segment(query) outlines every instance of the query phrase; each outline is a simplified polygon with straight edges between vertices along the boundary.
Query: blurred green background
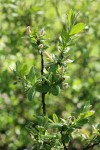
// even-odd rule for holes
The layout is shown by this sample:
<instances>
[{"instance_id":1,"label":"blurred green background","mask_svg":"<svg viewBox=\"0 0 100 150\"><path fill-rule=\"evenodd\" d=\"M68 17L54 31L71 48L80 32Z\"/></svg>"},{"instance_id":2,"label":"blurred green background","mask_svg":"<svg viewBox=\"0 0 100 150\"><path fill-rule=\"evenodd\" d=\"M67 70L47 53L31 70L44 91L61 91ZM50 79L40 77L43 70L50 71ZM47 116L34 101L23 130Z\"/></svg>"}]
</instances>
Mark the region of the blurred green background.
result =
<instances>
[{"instance_id":1,"label":"blurred green background","mask_svg":"<svg viewBox=\"0 0 100 150\"><path fill-rule=\"evenodd\" d=\"M33 30L36 28L45 28L47 35L46 33L47 44L51 46L48 49L49 53L57 53L57 41L63 27L62 22L64 22L67 13L69 9L72 9L79 13L78 18L78 22L83 22L87 25L85 31L81 35L78 41L71 47L70 52L70 58L74 60L74 62L68 66L68 75L71 77L68 79L69 87L66 91L62 91L59 97L48 95L46 101L48 115L52 115L54 112L58 115L63 117L68 116L73 112L78 113L84 103L88 100L90 100L94 110L95 110L95 114L91 120L91 124L96 124L100 121L99 116L100 118L100 23L100 1L98 0L58 0L0 0L0 150L22 150L26 149L30 150L32 145L32 140L29 134L25 128L25 125L33 119L33 114L42 114L41 105L41 98L39 93L36 94L35 100L30 103L26 97L26 93L20 83L14 85L16 78L12 71L15 67L15 64L17 60L28 64L29 68L33 65L40 69L40 59L37 52L38 51L33 48L32 43L24 36L27 36L26 30L27 26L31 26Z\"/></svg>"}]
</instances>

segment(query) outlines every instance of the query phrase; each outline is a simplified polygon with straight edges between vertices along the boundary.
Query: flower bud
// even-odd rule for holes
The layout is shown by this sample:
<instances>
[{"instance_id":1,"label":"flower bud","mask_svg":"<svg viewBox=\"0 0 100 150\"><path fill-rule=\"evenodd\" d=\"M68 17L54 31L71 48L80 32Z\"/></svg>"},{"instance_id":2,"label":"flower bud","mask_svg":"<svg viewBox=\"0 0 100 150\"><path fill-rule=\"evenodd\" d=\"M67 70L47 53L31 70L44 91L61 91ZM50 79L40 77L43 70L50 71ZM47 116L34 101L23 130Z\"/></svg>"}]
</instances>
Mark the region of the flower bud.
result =
<instances>
[{"instance_id":1,"label":"flower bud","mask_svg":"<svg viewBox=\"0 0 100 150\"><path fill-rule=\"evenodd\" d=\"M46 57L47 55L47 58L50 58L48 59L53 60L50 54L49 55L46 51L43 53Z\"/></svg>"},{"instance_id":2,"label":"flower bud","mask_svg":"<svg viewBox=\"0 0 100 150\"><path fill-rule=\"evenodd\" d=\"M45 28L43 28L40 33L41 36L44 36L46 33L47 32L43 29Z\"/></svg>"},{"instance_id":3,"label":"flower bud","mask_svg":"<svg viewBox=\"0 0 100 150\"><path fill-rule=\"evenodd\" d=\"M31 30L30 26L27 26L27 34L30 35L31 34Z\"/></svg>"},{"instance_id":4,"label":"flower bud","mask_svg":"<svg viewBox=\"0 0 100 150\"><path fill-rule=\"evenodd\" d=\"M43 48L43 44L41 44L37 47L41 49Z\"/></svg>"}]
</instances>

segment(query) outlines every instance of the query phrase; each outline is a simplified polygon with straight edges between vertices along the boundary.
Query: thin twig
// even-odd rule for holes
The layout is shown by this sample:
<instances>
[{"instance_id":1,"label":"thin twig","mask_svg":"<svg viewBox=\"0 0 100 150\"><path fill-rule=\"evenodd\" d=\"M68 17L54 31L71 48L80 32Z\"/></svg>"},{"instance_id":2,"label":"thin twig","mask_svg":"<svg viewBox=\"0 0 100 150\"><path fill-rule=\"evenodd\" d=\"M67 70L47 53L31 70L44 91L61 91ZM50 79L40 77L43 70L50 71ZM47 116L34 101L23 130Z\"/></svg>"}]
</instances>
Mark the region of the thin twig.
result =
<instances>
[{"instance_id":1,"label":"thin twig","mask_svg":"<svg viewBox=\"0 0 100 150\"><path fill-rule=\"evenodd\" d=\"M43 114L45 115L46 114L46 110L45 99L45 93L42 93L42 104ZM41 50L41 74L43 77L44 64L43 54ZM43 79L42 80L43 82ZM42 82L42 84L43 84L43 83Z\"/></svg>"},{"instance_id":2,"label":"thin twig","mask_svg":"<svg viewBox=\"0 0 100 150\"><path fill-rule=\"evenodd\" d=\"M45 93L42 93L42 99L43 111L44 116L46 113L46 109L45 105L46 107L45 102Z\"/></svg>"},{"instance_id":3,"label":"thin twig","mask_svg":"<svg viewBox=\"0 0 100 150\"><path fill-rule=\"evenodd\" d=\"M94 147L95 146L100 144L100 142L95 142L97 143L94 143L85 147L84 149L83 147L83 150L87 150Z\"/></svg>"}]
</instances>

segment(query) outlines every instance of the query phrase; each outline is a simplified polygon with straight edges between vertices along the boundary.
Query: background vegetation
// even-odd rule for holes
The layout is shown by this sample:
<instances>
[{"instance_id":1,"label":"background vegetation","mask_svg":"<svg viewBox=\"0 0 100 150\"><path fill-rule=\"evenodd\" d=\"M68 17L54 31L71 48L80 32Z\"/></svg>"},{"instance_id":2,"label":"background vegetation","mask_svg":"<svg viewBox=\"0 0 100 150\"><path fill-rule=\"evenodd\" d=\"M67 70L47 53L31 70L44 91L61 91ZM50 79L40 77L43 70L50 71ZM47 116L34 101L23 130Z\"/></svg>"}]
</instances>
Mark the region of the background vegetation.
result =
<instances>
[{"instance_id":1,"label":"background vegetation","mask_svg":"<svg viewBox=\"0 0 100 150\"><path fill-rule=\"evenodd\" d=\"M21 150L26 149L30 150L32 145L32 140L29 134L25 128L25 125L29 122L33 120L33 114L42 113L40 95L38 92L36 95L34 101L30 102L27 98L25 91L20 83L15 85L16 78L12 70L15 68L15 64L17 60L28 64L29 68L34 64L37 68L40 68L38 53L33 47L32 43L26 38L27 34L26 30L27 26L31 26L33 30L37 28L45 28L47 35L46 33L47 45L49 42L51 46L48 50L50 54L57 53L56 49L57 45L57 38L61 31L64 26L65 17L69 9L72 9L79 13L78 18L78 22L83 22L87 25L85 31L81 35L81 36L74 46L72 46L69 52L70 56L74 61L72 64L68 65L68 75L71 77L68 79L69 87L66 91L62 91L59 97L48 95L46 100L47 110L49 116L55 112L58 116L67 117L74 111L77 115L86 101L90 100L92 106L95 111L95 115L91 118L90 123L95 125L99 123L100 107L100 55L100 49L99 51L100 43L99 41L100 37L100 28L99 24L100 16L100 9L99 0L74 0L70 1L64 0L30 0L26 1L22 0L1 0L0 3L0 40L0 150ZM99 150L99 146L94 148L95 150Z\"/></svg>"}]
</instances>

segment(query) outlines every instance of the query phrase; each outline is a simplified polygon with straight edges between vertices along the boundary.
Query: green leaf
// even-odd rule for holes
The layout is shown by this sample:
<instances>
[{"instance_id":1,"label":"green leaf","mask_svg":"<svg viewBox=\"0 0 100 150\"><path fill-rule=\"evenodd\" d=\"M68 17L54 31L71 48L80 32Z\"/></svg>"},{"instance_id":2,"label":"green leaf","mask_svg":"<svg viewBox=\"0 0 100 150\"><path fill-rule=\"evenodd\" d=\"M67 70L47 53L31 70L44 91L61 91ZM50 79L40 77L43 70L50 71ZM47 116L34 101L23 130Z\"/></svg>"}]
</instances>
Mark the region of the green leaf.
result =
<instances>
[{"instance_id":1,"label":"green leaf","mask_svg":"<svg viewBox=\"0 0 100 150\"><path fill-rule=\"evenodd\" d=\"M73 10L71 8L68 13L68 19L69 25L71 23L72 13L73 15Z\"/></svg>"},{"instance_id":2,"label":"green leaf","mask_svg":"<svg viewBox=\"0 0 100 150\"><path fill-rule=\"evenodd\" d=\"M42 135L42 137L45 137L43 138L47 139L50 138L48 139L54 138L57 136L52 134L51 134L49 135ZM50 149L49 148L49 150L50 150Z\"/></svg>"},{"instance_id":3,"label":"green leaf","mask_svg":"<svg viewBox=\"0 0 100 150\"><path fill-rule=\"evenodd\" d=\"M21 67L21 65L20 61L17 61L16 64L16 72L19 72Z\"/></svg>"},{"instance_id":4,"label":"green leaf","mask_svg":"<svg viewBox=\"0 0 100 150\"><path fill-rule=\"evenodd\" d=\"M29 81L34 84L36 80L35 70L33 66L32 66L29 72L28 77Z\"/></svg>"},{"instance_id":5,"label":"green leaf","mask_svg":"<svg viewBox=\"0 0 100 150\"><path fill-rule=\"evenodd\" d=\"M50 66L50 70L48 71L55 73L56 73L57 68L57 64L51 64Z\"/></svg>"},{"instance_id":6,"label":"green leaf","mask_svg":"<svg viewBox=\"0 0 100 150\"><path fill-rule=\"evenodd\" d=\"M49 125L49 128L54 128L55 129L56 128L61 129L63 125L60 123L53 123Z\"/></svg>"},{"instance_id":7,"label":"green leaf","mask_svg":"<svg viewBox=\"0 0 100 150\"><path fill-rule=\"evenodd\" d=\"M38 127L39 132L44 132L45 130L46 129L42 126L37 125L37 129Z\"/></svg>"},{"instance_id":8,"label":"green leaf","mask_svg":"<svg viewBox=\"0 0 100 150\"><path fill-rule=\"evenodd\" d=\"M77 120L86 119L93 115L94 113L94 111L92 109L91 111L83 112L85 113L80 113L80 114Z\"/></svg>"},{"instance_id":9,"label":"green leaf","mask_svg":"<svg viewBox=\"0 0 100 150\"><path fill-rule=\"evenodd\" d=\"M77 127L81 127L82 126L88 122L88 119L80 119L82 120L78 120L76 124Z\"/></svg>"},{"instance_id":10,"label":"green leaf","mask_svg":"<svg viewBox=\"0 0 100 150\"><path fill-rule=\"evenodd\" d=\"M84 118L87 118L93 115L94 113L94 111L92 109L91 111L87 111L85 114Z\"/></svg>"},{"instance_id":11,"label":"green leaf","mask_svg":"<svg viewBox=\"0 0 100 150\"><path fill-rule=\"evenodd\" d=\"M23 77L26 75L27 71L28 67L27 69L27 64L23 64L21 67L20 71L20 75Z\"/></svg>"},{"instance_id":12,"label":"green leaf","mask_svg":"<svg viewBox=\"0 0 100 150\"><path fill-rule=\"evenodd\" d=\"M58 118L56 114L53 114L53 121L56 123L58 123Z\"/></svg>"},{"instance_id":13,"label":"green leaf","mask_svg":"<svg viewBox=\"0 0 100 150\"><path fill-rule=\"evenodd\" d=\"M26 75L28 68L27 69L27 64L23 63L25 64L21 64L20 61L17 61L16 64L16 72L20 75L18 76L24 77Z\"/></svg>"},{"instance_id":14,"label":"green leaf","mask_svg":"<svg viewBox=\"0 0 100 150\"><path fill-rule=\"evenodd\" d=\"M54 96L58 96L60 92L60 87L57 85L56 85L52 87L51 90L51 91Z\"/></svg>"},{"instance_id":15,"label":"green leaf","mask_svg":"<svg viewBox=\"0 0 100 150\"><path fill-rule=\"evenodd\" d=\"M80 32L84 29L86 25L83 23L79 23L75 25L74 25L69 34L70 35L78 34Z\"/></svg>"},{"instance_id":16,"label":"green leaf","mask_svg":"<svg viewBox=\"0 0 100 150\"><path fill-rule=\"evenodd\" d=\"M64 143L68 143L70 139L70 136L67 134L63 134L62 139Z\"/></svg>"},{"instance_id":17,"label":"green leaf","mask_svg":"<svg viewBox=\"0 0 100 150\"><path fill-rule=\"evenodd\" d=\"M90 101L87 101L85 104L84 109L83 107L83 112L85 112L89 110L90 110L90 109L92 105L91 106Z\"/></svg>"},{"instance_id":18,"label":"green leaf","mask_svg":"<svg viewBox=\"0 0 100 150\"><path fill-rule=\"evenodd\" d=\"M48 84L46 84L42 85L42 83L38 83L40 84L37 84L35 88L36 90L37 91L41 93L47 93L49 91L50 87Z\"/></svg>"},{"instance_id":19,"label":"green leaf","mask_svg":"<svg viewBox=\"0 0 100 150\"><path fill-rule=\"evenodd\" d=\"M35 89L33 85L29 90L27 96L30 101L32 101L34 98L35 93Z\"/></svg>"},{"instance_id":20,"label":"green leaf","mask_svg":"<svg viewBox=\"0 0 100 150\"><path fill-rule=\"evenodd\" d=\"M63 41L61 36L59 36L59 42L62 43Z\"/></svg>"}]
</instances>

